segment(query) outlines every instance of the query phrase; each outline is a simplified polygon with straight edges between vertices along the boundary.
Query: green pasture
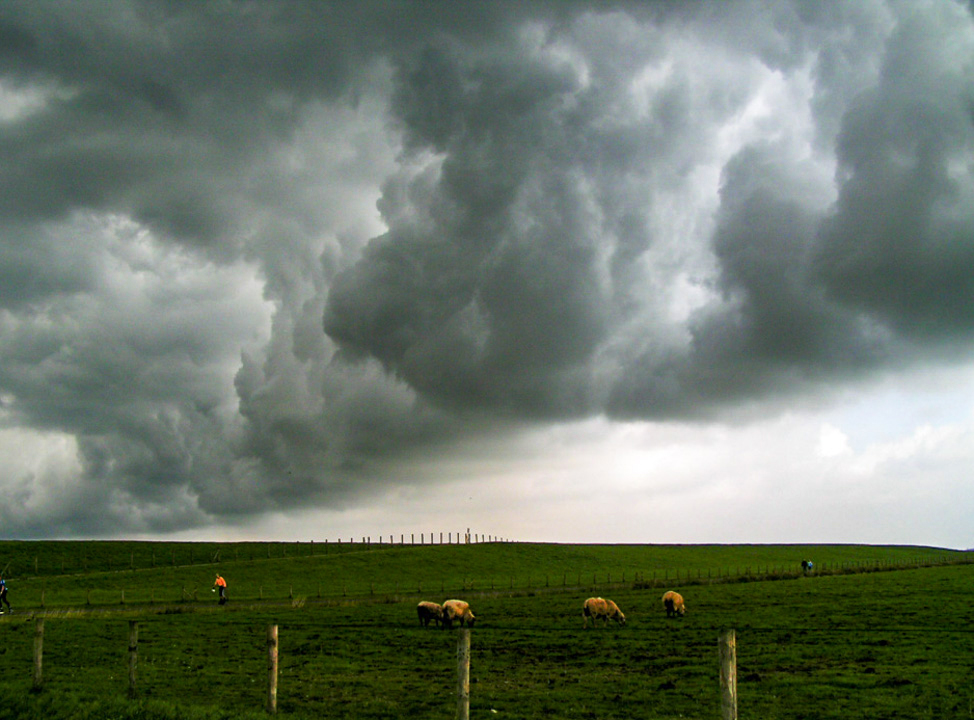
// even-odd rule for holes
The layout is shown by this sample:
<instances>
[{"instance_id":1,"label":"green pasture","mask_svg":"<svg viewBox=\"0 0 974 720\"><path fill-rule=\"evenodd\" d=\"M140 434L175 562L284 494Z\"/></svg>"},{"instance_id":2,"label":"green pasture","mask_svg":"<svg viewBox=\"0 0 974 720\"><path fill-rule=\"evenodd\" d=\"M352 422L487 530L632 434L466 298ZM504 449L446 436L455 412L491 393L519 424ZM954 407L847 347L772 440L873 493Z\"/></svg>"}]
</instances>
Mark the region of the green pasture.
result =
<instances>
[{"instance_id":1,"label":"green pasture","mask_svg":"<svg viewBox=\"0 0 974 720\"><path fill-rule=\"evenodd\" d=\"M228 562L59 576L13 577L11 594L15 612L0 619L0 718L221 719L266 717L266 627L277 624L280 638L279 715L292 718L454 718L456 632L419 626L414 610L417 597L439 601L458 594L470 601L479 620L471 635L471 718L720 718L717 638L722 628L736 629L740 718L974 718L973 568L965 554L936 549L851 546L586 546L487 544L403 548ZM57 603L42 610L24 599L36 584L47 583L47 596L70 599L73 585L93 580L119 591L134 577L161 595L174 583L197 583L207 602L79 604ZM628 617L627 625L582 629L581 606L590 593L615 599ZM666 619L652 575L685 595L688 613L682 619ZM39 692L31 691L34 620L44 615L44 682ZM127 645L130 620L139 622L138 696L128 700ZM231 603L218 608L208 590L215 567L231 581ZM368 588L384 576L384 583L426 587L406 597ZM317 600L317 582L349 584L356 592ZM263 581L269 587L294 586L292 597L277 589L262 602L248 588ZM803 577L796 565L809 556L823 572ZM515 577L515 590L482 587L503 577Z\"/></svg>"},{"instance_id":2,"label":"green pasture","mask_svg":"<svg viewBox=\"0 0 974 720\"><path fill-rule=\"evenodd\" d=\"M225 576L233 600L252 602L295 599L339 601L350 598L389 599L450 593L585 588L596 590L640 583L653 587L674 582L706 582L719 579L801 574L801 559L812 559L818 574L974 560L967 552L910 546L818 545L578 545L515 543L407 546L353 543L242 543L54 542L0 542L0 562L9 566L5 574L13 600L24 608L90 607L207 601L216 571Z\"/></svg>"}]
</instances>

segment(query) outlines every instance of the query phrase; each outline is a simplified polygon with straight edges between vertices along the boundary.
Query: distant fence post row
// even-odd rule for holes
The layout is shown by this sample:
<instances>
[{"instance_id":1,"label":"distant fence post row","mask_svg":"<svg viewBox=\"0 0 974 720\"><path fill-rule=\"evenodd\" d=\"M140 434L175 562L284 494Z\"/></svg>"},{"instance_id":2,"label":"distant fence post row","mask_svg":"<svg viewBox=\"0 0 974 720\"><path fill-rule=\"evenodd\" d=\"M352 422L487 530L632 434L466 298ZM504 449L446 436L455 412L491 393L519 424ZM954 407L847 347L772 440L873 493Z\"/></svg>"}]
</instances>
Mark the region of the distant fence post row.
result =
<instances>
[{"instance_id":1,"label":"distant fence post row","mask_svg":"<svg viewBox=\"0 0 974 720\"><path fill-rule=\"evenodd\" d=\"M52 558L35 555L16 559L6 564L4 575L36 576L43 574L61 574L81 572L110 572L169 566L208 564L241 559L241 547L247 548L248 543L228 543L226 547L218 547L218 543L199 543L210 547L204 552L190 543L183 543L162 553L163 557L157 557L156 548L138 557L133 550L122 562L116 557L110 557L99 562L85 554L69 557L63 552L51 552ZM250 549L249 558L256 559L255 551L258 545L269 560L272 556L272 550L280 553L276 557L312 556L321 552L328 553L331 547L362 546L402 547L444 544L454 545L459 544L512 543L511 539L491 534L473 533L469 527L466 531L399 533L398 543L395 534L338 538L335 542L328 539L290 542L258 542ZM223 556L224 550L232 549L234 554ZM161 545L167 543L151 543Z\"/></svg>"},{"instance_id":2,"label":"distant fence post row","mask_svg":"<svg viewBox=\"0 0 974 720\"><path fill-rule=\"evenodd\" d=\"M411 537L409 542L394 543L391 535L389 543L374 543L370 536L361 537L361 543L350 537L333 543L327 540L323 542L297 543L308 548L304 554L288 553L287 547L282 548L278 557L284 558L305 557L331 553L331 547L343 551L350 547L371 549L378 546L385 548L420 546L443 544L488 543L504 543L512 541L491 536L476 536L475 540L461 540L459 535L440 533L439 543L431 532L429 538L421 532L418 544ZM824 561L816 564L814 570L803 571L803 574L814 575L852 573L965 564L974 563L974 552L966 555L888 560ZM666 569L651 571L654 582L660 576L665 580L720 579L738 577L770 577L793 574L801 570L798 561L786 564L733 565L716 568ZM217 551L212 557L199 559L190 554L188 562L177 563L173 552L173 567L201 565L214 565L223 562L262 559L252 552L243 554L235 547L232 557L221 557L223 551ZM41 574L39 558L30 563L34 573L18 573L15 563L7 563L15 569L4 573L7 577L18 575L25 577L74 573L75 570L67 569L63 560L58 564L52 564ZM122 571L157 567L154 554L150 565L115 565L109 561L104 569L92 569L85 560L82 572ZM648 576L646 571L635 571L635 582L646 581ZM271 544L267 544L266 557L271 560ZM550 577L545 575L545 586L549 584ZM624 571L621 582L626 582ZM593 575L593 584L599 583ZM566 574L563 584L568 584Z\"/></svg>"},{"instance_id":3,"label":"distant fence post row","mask_svg":"<svg viewBox=\"0 0 974 720\"><path fill-rule=\"evenodd\" d=\"M590 579L587 574L563 572L560 585L557 575L513 576L483 579L458 579L419 582L413 587L393 578L384 578L380 581L359 581L356 587L341 581L333 582L323 595L321 582L296 594L294 586L269 591L262 585L257 586L256 596L235 595L237 601L304 600L315 597L320 601L350 598L375 598L400 599L404 595L422 594L438 587L440 592L456 591L471 592L532 592L542 588L591 589L625 586L629 583L636 590L656 589L674 584L687 585L794 579L805 577L878 572L946 565L964 565L974 562L974 552L967 557L951 559L939 558L887 561L826 561L816 565L813 570L803 570L797 562L790 565L742 565L712 569L668 569L647 571L620 571L615 576L610 572L593 572ZM116 587L112 589L96 590L97 596L93 600L91 588L84 590L84 606L134 605L200 602L199 589L182 587L179 596L171 599L159 598L154 588L142 591ZM21 606L27 608L40 608L74 606L81 601L49 603L46 588L42 585L29 595L22 595Z\"/></svg>"},{"instance_id":4,"label":"distant fence post row","mask_svg":"<svg viewBox=\"0 0 974 720\"><path fill-rule=\"evenodd\" d=\"M508 539L492 535L472 533L469 527L465 533L441 532L437 534L433 532L428 533L422 532L418 534L419 539L417 543L417 533L410 533L408 543L404 533L400 534L398 543L396 543L394 534L388 535L388 542L384 543L384 535L378 535L374 543L372 536L360 536L360 545L370 546L374 544L396 546L428 545L443 544L462 544L501 543L512 542ZM349 536L344 542L344 544L356 545L355 537ZM340 536L337 541L339 545L343 544L343 540ZM328 546L329 541L325 538L324 545ZM313 547L316 541L312 540L309 544Z\"/></svg>"},{"instance_id":5,"label":"distant fence post row","mask_svg":"<svg viewBox=\"0 0 974 720\"><path fill-rule=\"evenodd\" d=\"M721 720L737 720L737 686L736 631L732 629L722 630L718 639L720 667ZM470 686L471 630L464 626L458 630L457 651L456 719L469 720ZM279 653L278 625L267 625L266 640L268 667L267 693L265 709L268 714L277 714ZM138 696L136 676L138 652L138 621L129 621L128 648L129 699L134 699ZM42 688L42 679L44 619L35 619L32 692L40 692Z\"/></svg>"}]
</instances>

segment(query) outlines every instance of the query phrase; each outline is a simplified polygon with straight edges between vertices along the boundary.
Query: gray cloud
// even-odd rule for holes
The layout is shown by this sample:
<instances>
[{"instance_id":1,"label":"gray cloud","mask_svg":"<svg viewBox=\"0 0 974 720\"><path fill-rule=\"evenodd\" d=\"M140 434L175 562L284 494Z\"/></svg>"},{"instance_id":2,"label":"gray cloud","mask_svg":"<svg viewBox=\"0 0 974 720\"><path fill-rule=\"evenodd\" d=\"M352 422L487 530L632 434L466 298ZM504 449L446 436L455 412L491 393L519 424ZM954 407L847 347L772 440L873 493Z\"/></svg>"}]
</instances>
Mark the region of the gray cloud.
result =
<instances>
[{"instance_id":1,"label":"gray cloud","mask_svg":"<svg viewBox=\"0 0 974 720\"><path fill-rule=\"evenodd\" d=\"M974 319L974 206L971 202L972 176L968 160L974 141L974 85L966 68L974 48L969 37L956 37L954 23L967 20L960 9L950 4L908 14L897 26L889 40L876 85L865 90L848 108L836 147L842 180L837 206L823 227L816 267L826 287L840 301L863 309L907 336L936 341L970 336Z\"/></svg>"},{"instance_id":2,"label":"gray cloud","mask_svg":"<svg viewBox=\"0 0 974 720\"><path fill-rule=\"evenodd\" d=\"M970 348L972 326L971 17L961 4L840 3L354 3L186 4L146 1L111 5L5 3L0 18L0 433L27 433L38 462L19 457L0 477L14 500L0 511L4 527L16 535L164 532L306 506L348 507L397 483L396 462L519 426L603 415L621 420L731 417L741 407L771 407L905 364L942 363Z\"/></svg>"}]
</instances>

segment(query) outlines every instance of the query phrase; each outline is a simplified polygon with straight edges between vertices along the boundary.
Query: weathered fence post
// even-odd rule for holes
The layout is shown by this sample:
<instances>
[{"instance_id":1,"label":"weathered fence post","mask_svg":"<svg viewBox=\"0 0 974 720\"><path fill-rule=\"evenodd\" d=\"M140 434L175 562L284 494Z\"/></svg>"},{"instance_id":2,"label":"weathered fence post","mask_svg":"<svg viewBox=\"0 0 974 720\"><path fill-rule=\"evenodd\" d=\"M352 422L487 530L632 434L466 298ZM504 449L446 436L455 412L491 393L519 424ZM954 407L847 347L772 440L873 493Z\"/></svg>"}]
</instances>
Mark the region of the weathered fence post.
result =
<instances>
[{"instance_id":1,"label":"weathered fence post","mask_svg":"<svg viewBox=\"0 0 974 720\"><path fill-rule=\"evenodd\" d=\"M469 678L470 658L470 628L461 628L458 635L457 658L457 720L469 720L469 700L470 682Z\"/></svg>"},{"instance_id":2,"label":"weathered fence post","mask_svg":"<svg viewBox=\"0 0 974 720\"><path fill-rule=\"evenodd\" d=\"M129 698L135 698L137 694L136 676L138 649L138 621L132 620L129 624L128 655L129 685Z\"/></svg>"},{"instance_id":3,"label":"weathered fence post","mask_svg":"<svg viewBox=\"0 0 974 720\"><path fill-rule=\"evenodd\" d=\"M278 625L269 625L267 631L268 667L268 681L267 712L271 714L276 714L277 710L277 690L278 668Z\"/></svg>"},{"instance_id":4,"label":"weathered fence post","mask_svg":"<svg viewBox=\"0 0 974 720\"><path fill-rule=\"evenodd\" d=\"M32 687L34 691L40 691L42 684L42 664L43 652L44 620L38 618L35 622L35 633L34 638L33 661L34 666L33 673L33 683Z\"/></svg>"},{"instance_id":5,"label":"weathered fence post","mask_svg":"<svg viewBox=\"0 0 974 720\"><path fill-rule=\"evenodd\" d=\"M721 632L719 639L720 671L721 701L721 720L737 720L738 716L737 709L737 674L736 651L736 633L734 629L728 629Z\"/></svg>"}]
</instances>

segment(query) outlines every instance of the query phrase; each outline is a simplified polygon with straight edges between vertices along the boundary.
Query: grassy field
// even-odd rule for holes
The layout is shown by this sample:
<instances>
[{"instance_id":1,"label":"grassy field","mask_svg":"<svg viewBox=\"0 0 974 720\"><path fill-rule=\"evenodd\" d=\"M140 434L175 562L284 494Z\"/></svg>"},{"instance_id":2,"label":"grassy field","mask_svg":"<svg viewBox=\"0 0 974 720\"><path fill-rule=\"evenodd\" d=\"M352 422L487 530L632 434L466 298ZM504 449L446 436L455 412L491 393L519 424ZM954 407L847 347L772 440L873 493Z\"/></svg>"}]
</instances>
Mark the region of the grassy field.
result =
<instances>
[{"instance_id":1,"label":"grassy field","mask_svg":"<svg viewBox=\"0 0 974 720\"><path fill-rule=\"evenodd\" d=\"M573 545L518 543L415 546L346 544L256 544L100 542L0 542L0 554L11 593L23 607L116 606L124 599L127 604L167 603L206 599L217 569L227 577L234 600L381 598L472 591L615 587L639 581L650 585L800 572L801 559L812 558L820 575L876 567L898 567L969 559L966 553L925 547L833 545L800 546L780 545Z\"/></svg>"},{"instance_id":2,"label":"grassy field","mask_svg":"<svg viewBox=\"0 0 974 720\"><path fill-rule=\"evenodd\" d=\"M14 614L0 621L0 718L265 718L267 625L277 624L280 636L279 714L295 718L452 718L454 713L456 633L419 627L414 608L418 596L439 601L458 593L470 600L479 619L472 634L471 717L524 718L719 718L717 638L722 627L737 629L740 718L974 718L973 566L965 554L927 548L842 546L591 546L507 544L392 548L267 557L265 552L211 564L11 577ZM151 594L172 595L173 584L206 592L207 604L186 601L145 604L110 602L72 605L87 584L115 594L135 580ZM581 604L590 593L614 598L628 615L627 625L582 630ZM44 683L41 692L31 692L33 634L41 584L46 585ZM139 620L138 699L128 700L127 650L128 622ZM682 591L689 607L685 619L667 619L660 606L661 585ZM218 609L208 591L216 567L231 581L231 604ZM821 574L801 578L796 566L804 556L812 558ZM120 559L132 551L122 544L114 547ZM253 588L265 583L264 602Z\"/></svg>"}]
</instances>

